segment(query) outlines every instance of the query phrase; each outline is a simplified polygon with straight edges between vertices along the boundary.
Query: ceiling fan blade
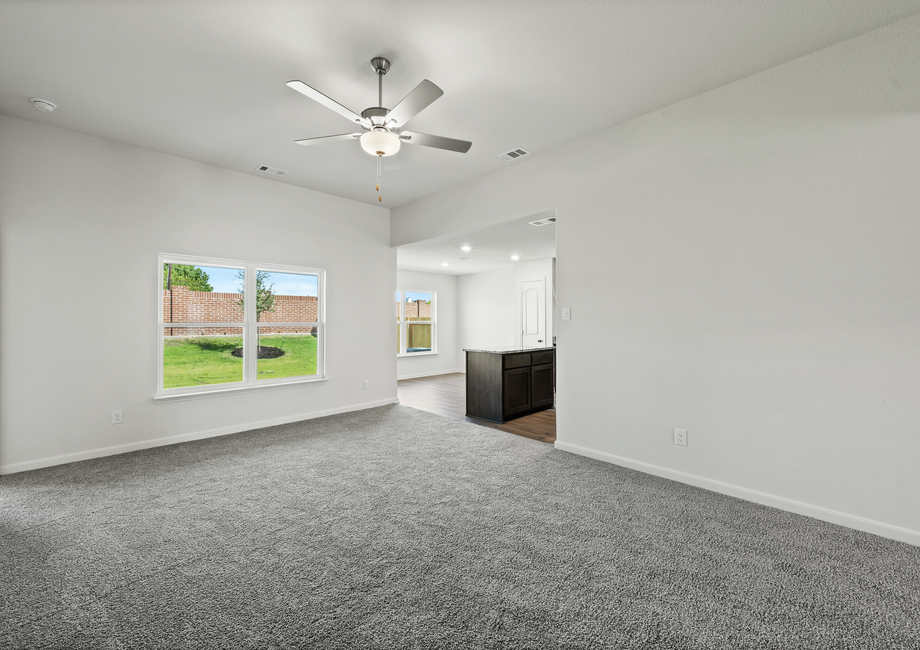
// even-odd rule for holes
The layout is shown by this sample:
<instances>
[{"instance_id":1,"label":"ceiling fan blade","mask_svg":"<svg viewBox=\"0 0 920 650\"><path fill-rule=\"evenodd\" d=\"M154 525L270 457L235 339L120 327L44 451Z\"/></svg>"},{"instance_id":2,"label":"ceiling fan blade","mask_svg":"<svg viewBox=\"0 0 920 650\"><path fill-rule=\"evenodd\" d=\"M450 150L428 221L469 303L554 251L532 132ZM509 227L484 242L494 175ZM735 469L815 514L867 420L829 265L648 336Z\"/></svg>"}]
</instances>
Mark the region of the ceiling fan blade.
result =
<instances>
[{"instance_id":1,"label":"ceiling fan blade","mask_svg":"<svg viewBox=\"0 0 920 650\"><path fill-rule=\"evenodd\" d=\"M295 143L306 146L316 144L338 140L344 140L359 139L362 134L360 133L352 133L350 134L341 134L296 140Z\"/></svg>"},{"instance_id":2,"label":"ceiling fan blade","mask_svg":"<svg viewBox=\"0 0 920 650\"><path fill-rule=\"evenodd\" d=\"M464 141L440 136L426 134L407 131L402 131L398 134L402 141L411 144L415 144L462 153L466 153L471 147L472 143L468 141Z\"/></svg>"},{"instance_id":3,"label":"ceiling fan blade","mask_svg":"<svg viewBox=\"0 0 920 650\"><path fill-rule=\"evenodd\" d=\"M298 80L288 81L286 85L328 108L338 113L353 122L369 128L370 124L366 119L317 90Z\"/></svg>"},{"instance_id":4,"label":"ceiling fan blade","mask_svg":"<svg viewBox=\"0 0 920 650\"><path fill-rule=\"evenodd\" d=\"M387 122L393 122L396 128L404 126L410 119L443 95L443 91L433 83L425 79L402 100L386 117Z\"/></svg>"}]
</instances>

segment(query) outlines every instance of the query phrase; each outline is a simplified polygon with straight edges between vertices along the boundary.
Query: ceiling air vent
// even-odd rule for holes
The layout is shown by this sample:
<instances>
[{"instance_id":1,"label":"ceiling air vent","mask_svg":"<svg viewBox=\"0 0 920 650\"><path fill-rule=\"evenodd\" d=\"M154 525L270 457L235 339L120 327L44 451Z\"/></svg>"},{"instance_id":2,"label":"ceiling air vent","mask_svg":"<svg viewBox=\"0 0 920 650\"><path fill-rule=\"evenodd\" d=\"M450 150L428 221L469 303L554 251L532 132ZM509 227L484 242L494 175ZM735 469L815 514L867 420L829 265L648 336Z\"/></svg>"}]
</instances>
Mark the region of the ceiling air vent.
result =
<instances>
[{"instance_id":1,"label":"ceiling air vent","mask_svg":"<svg viewBox=\"0 0 920 650\"><path fill-rule=\"evenodd\" d=\"M556 222L556 217L550 217L548 218L542 219L529 222L530 225L537 226L543 226L552 224Z\"/></svg>"},{"instance_id":2,"label":"ceiling air vent","mask_svg":"<svg viewBox=\"0 0 920 650\"><path fill-rule=\"evenodd\" d=\"M286 171L264 165L259 166L255 169L264 173L278 176L282 176L286 174Z\"/></svg>"},{"instance_id":3,"label":"ceiling air vent","mask_svg":"<svg viewBox=\"0 0 920 650\"><path fill-rule=\"evenodd\" d=\"M531 152L522 148L517 148L497 156L501 159L507 162L512 161L531 154Z\"/></svg>"}]
</instances>

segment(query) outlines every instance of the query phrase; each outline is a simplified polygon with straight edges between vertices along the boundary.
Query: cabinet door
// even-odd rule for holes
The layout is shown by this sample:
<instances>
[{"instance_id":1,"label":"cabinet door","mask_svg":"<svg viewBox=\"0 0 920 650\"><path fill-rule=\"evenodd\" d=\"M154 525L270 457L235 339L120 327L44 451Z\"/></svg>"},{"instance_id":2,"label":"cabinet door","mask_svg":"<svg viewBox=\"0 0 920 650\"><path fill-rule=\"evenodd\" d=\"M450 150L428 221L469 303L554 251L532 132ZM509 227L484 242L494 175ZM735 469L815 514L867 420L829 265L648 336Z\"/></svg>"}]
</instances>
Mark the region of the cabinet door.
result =
<instances>
[{"instance_id":1,"label":"cabinet door","mask_svg":"<svg viewBox=\"0 0 920 650\"><path fill-rule=\"evenodd\" d=\"M536 408L554 405L553 374L554 364L550 363L531 367L531 388L532 394L531 407Z\"/></svg>"},{"instance_id":2,"label":"cabinet door","mask_svg":"<svg viewBox=\"0 0 920 650\"><path fill-rule=\"evenodd\" d=\"M504 371L503 402L505 419L510 415L529 410L531 406L531 367L525 367Z\"/></svg>"}]
</instances>

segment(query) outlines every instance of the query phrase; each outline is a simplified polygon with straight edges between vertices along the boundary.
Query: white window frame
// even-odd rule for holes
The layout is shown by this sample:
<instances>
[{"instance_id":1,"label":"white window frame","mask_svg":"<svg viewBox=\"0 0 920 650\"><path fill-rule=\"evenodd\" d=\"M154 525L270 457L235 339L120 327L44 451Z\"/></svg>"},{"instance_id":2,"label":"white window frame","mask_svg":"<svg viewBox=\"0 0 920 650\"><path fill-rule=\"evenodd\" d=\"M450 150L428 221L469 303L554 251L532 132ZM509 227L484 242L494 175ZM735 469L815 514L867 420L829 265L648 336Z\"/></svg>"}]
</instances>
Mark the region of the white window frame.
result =
<instances>
[{"instance_id":1,"label":"white window frame","mask_svg":"<svg viewBox=\"0 0 920 650\"><path fill-rule=\"evenodd\" d=\"M437 292L433 290L403 290L397 289L399 300L399 318L398 320L400 348L397 354L397 358L408 357L417 357L437 354ZM429 321L407 321L405 318L405 296L409 293L426 293L431 295L431 338L432 340L431 351L427 352L416 352L410 353L406 351L408 339L408 325L410 322L415 323L426 323Z\"/></svg>"},{"instance_id":2,"label":"white window frame","mask_svg":"<svg viewBox=\"0 0 920 650\"><path fill-rule=\"evenodd\" d=\"M321 269L198 256L160 253L158 257L157 290L158 308L157 338L158 354L157 383L155 401L197 398L237 392L243 392L296 384L327 382L325 344L325 270ZM258 271L285 273L309 274L317 276L317 322L282 322L260 323L256 321L256 300L245 300L243 320L239 322L216 322L186 323L164 322L163 301L163 266L170 263L198 266L207 266L245 270L244 296L256 296L256 275ZM199 328L213 328L220 327L242 329L244 346L243 369L243 381L231 383L164 389L164 329ZM274 327L316 327L317 341L317 374L273 379L258 379L256 352L258 344L258 325Z\"/></svg>"}]
</instances>

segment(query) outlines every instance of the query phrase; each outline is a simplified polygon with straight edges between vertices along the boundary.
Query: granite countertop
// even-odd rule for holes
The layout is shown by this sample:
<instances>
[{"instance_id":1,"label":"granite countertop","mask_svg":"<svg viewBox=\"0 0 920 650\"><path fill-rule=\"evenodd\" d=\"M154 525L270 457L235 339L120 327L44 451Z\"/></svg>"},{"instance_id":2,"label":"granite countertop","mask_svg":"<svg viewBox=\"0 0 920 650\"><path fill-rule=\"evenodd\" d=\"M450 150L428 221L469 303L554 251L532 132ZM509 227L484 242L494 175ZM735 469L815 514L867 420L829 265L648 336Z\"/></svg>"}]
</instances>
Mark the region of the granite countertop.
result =
<instances>
[{"instance_id":1,"label":"granite countertop","mask_svg":"<svg viewBox=\"0 0 920 650\"><path fill-rule=\"evenodd\" d=\"M555 346L536 347L532 348L519 346L501 346L487 349L463 349L467 352L475 352L495 354L501 354L499 355L538 351L553 350Z\"/></svg>"}]
</instances>

